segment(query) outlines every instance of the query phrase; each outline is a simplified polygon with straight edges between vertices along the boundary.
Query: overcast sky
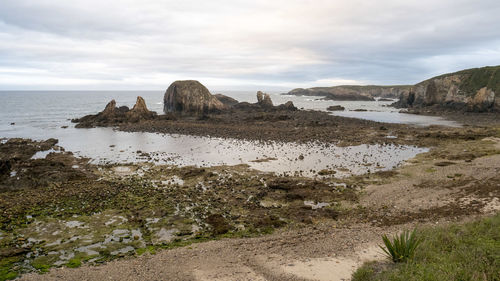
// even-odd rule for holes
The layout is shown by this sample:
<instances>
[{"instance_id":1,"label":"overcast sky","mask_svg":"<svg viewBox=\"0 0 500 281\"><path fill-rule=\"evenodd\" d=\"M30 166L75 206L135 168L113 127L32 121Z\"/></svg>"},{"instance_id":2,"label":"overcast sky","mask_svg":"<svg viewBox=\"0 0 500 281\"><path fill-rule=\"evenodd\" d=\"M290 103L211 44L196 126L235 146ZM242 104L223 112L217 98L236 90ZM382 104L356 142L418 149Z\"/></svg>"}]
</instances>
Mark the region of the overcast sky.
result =
<instances>
[{"instance_id":1,"label":"overcast sky","mask_svg":"<svg viewBox=\"0 0 500 281\"><path fill-rule=\"evenodd\" d=\"M500 64L500 0L494 0L344 0L307 1L291 0L184 0L180 1L150 0L0 0L0 89L115 89L119 90L148 89L156 90L165 89L173 80L196 79L214 90L247 89L278 90L298 87L327 86L345 84L402 84L415 83L439 74L467 68Z\"/></svg>"}]
</instances>

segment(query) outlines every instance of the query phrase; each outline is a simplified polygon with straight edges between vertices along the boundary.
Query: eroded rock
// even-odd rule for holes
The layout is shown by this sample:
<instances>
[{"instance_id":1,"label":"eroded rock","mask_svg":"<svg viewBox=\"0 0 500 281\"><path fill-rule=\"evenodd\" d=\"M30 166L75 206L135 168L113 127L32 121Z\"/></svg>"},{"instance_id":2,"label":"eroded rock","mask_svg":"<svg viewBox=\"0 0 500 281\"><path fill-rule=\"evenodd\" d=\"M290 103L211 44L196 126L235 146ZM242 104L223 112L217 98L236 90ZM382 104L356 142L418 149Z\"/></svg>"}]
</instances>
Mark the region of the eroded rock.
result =
<instances>
[{"instance_id":1,"label":"eroded rock","mask_svg":"<svg viewBox=\"0 0 500 281\"><path fill-rule=\"evenodd\" d=\"M257 103L262 107L267 108L271 108L273 107L273 103L269 95L269 94L258 91L257 94Z\"/></svg>"},{"instance_id":2,"label":"eroded rock","mask_svg":"<svg viewBox=\"0 0 500 281\"><path fill-rule=\"evenodd\" d=\"M393 104L393 106L403 108L411 108L412 112L416 111L420 108L426 108L440 112L443 110L456 111L491 112L500 112L500 98L498 97L500 90L500 66L462 70L455 73L446 74L426 80L415 85L407 92L402 93L399 100Z\"/></svg>"},{"instance_id":3,"label":"eroded rock","mask_svg":"<svg viewBox=\"0 0 500 281\"><path fill-rule=\"evenodd\" d=\"M491 108L494 104L495 98L495 92L494 92L486 87L483 87L478 91L469 103L469 108L473 111L477 111L481 112L486 111Z\"/></svg>"},{"instance_id":4,"label":"eroded rock","mask_svg":"<svg viewBox=\"0 0 500 281\"><path fill-rule=\"evenodd\" d=\"M229 107L233 106L239 103L238 100L235 99L231 97L221 94L215 94L214 96L221 102L225 105Z\"/></svg>"},{"instance_id":5,"label":"eroded rock","mask_svg":"<svg viewBox=\"0 0 500 281\"><path fill-rule=\"evenodd\" d=\"M132 110L126 112L126 116L129 120L131 122L137 122L141 120L146 120L153 119L156 115L156 113L148 110L145 101L142 97L138 96L137 99L136 103L132 109Z\"/></svg>"},{"instance_id":6,"label":"eroded rock","mask_svg":"<svg viewBox=\"0 0 500 281\"><path fill-rule=\"evenodd\" d=\"M209 90L199 82L194 80L187 80L183 81L176 81L169 86L164 96L164 113L176 113L190 115L202 115L212 113L220 112L228 108L225 105L209 92Z\"/></svg>"},{"instance_id":7,"label":"eroded rock","mask_svg":"<svg viewBox=\"0 0 500 281\"><path fill-rule=\"evenodd\" d=\"M143 98L138 95L136 103L131 111L127 106L116 107L116 100L110 101L102 112L94 115L88 115L81 118L72 120L73 123L79 123L74 127L79 128L88 128L102 126L114 126L125 123L136 123L141 121L154 119L157 115L157 112L149 111Z\"/></svg>"}]
</instances>

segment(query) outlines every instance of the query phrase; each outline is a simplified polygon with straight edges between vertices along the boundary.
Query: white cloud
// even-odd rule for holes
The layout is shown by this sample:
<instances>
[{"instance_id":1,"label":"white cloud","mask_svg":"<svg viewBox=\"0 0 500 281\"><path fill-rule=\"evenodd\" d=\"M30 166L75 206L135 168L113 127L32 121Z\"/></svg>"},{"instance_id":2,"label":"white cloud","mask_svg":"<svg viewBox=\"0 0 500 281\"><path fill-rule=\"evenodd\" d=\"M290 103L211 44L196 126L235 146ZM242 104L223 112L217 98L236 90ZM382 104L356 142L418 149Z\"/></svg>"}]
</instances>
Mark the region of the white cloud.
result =
<instances>
[{"instance_id":1,"label":"white cloud","mask_svg":"<svg viewBox=\"0 0 500 281\"><path fill-rule=\"evenodd\" d=\"M500 12L500 2L492 0L395 1L287 0L266 1L218 0L213 1L93 0L2 0L0 14L0 69L11 69L8 73L0 71L0 89L47 88L98 88L109 89L138 88L163 89L176 79L197 79L208 86L227 87L275 87L286 88L360 83L379 84L414 83L440 71L451 71L469 67L500 64L500 23L497 19Z\"/></svg>"}]
</instances>

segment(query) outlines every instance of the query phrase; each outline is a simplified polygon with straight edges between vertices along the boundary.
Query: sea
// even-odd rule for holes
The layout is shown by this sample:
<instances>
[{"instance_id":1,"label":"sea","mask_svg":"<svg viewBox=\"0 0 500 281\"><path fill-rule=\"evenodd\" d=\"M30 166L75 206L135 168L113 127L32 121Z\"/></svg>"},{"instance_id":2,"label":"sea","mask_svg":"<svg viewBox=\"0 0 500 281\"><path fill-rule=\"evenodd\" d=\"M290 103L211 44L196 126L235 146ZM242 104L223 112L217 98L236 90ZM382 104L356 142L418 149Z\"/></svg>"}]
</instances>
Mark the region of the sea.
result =
<instances>
[{"instance_id":1,"label":"sea","mask_svg":"<svg viewBox=\"0 0 500 281\"><path fill-rule=\"evenodd\" d=\"M115 99L118 106L124 105L132 107L138 95L144 98L149 109L162 114L164 91L0 91L0 140L5 141L9 138L19 137L40 140L57 137L60 146L96 164L127 164L146 161L154 163L181 166L208 166L245 164L254 169L281 174L295 174L299 172L306 176L317 176L316 172L325 169L334 169L339 171L338 176L392 169L418 154L429 149L412 146L380 145L364 145L345 147L315 143L305 144L270 142L260 142L220 138L137 132L123 132L110 128L76 129L70 119L100 112L110 100ZM330 113L341 116L365 119L382 122L410 124L416 126L438 125L456 127L461 125L443 118L399 113L397 109L390 107L391 101L324 101L321 97L293 96L270 92L274 104L280 104L290 100L299 108L306 110L318 110L325 111L329 105L341 105L347 110ZM232 97L240 101L256 102L256 91L221 91L216 93L221 93ZM154 156L150 159L139 156L144 151ZM362 113L354 109L366 109ZM44 157L43 152L35 157Z\"/></svg>"}]
</instances>

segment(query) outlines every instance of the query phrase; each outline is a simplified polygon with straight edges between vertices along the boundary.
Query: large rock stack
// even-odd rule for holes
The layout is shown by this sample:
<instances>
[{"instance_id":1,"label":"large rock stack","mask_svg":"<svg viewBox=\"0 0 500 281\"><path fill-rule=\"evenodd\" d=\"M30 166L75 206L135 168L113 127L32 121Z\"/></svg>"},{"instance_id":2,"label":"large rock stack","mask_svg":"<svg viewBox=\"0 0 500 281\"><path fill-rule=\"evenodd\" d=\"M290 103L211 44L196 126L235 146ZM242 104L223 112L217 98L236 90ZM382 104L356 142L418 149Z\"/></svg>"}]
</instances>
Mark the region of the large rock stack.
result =
<instances>
[{"instance_id":1,"label":"large rock stack","mask_svg":"<svg viewBox=\"0 0 500 281\"><path fill-rule=\"evenodd\" d=\"M212 113L221 112L227 108L223 103L210 93L208 89L199 82L194 80L188 80L184 81L176 81L169 86L164 96L164 113L175 113L189 115L202 115Z\"/></svg>"}]
</instances>

